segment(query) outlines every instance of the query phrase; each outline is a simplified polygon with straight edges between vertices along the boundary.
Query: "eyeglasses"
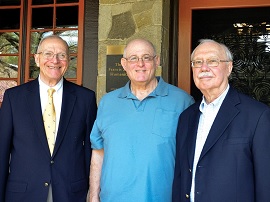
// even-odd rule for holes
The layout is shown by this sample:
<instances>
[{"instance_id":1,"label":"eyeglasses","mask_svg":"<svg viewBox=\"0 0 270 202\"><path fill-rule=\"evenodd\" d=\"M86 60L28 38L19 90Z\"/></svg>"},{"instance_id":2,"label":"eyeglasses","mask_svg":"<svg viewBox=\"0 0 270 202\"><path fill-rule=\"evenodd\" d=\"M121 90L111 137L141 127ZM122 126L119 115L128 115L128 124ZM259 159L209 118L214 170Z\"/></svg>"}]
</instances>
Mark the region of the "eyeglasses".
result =
<instances>
[{"instance_id":1,"label":"eyeglasses","mask_svg":"<svg viewBox=\"0 0 270 202\"><path fill-rule=\"evenodd\" d=\"M140 58L137 56L131 56L128 58L123 58L125 59L131 63L137 63L140 59L144 62L149 62L153 61L156 56L157 55L153 56L148 55L144 55Z\"/></svg>"},{"instance_id":2,"label":"eyeglasses","mask_svg":"<svg viewBox=\"0 0 270 202\"><path fill-rule=\"evenodd\" d=\"M202 67L204 62L206 62L207 66L210 67L216 67L218 66L220 62L230 62L229 60L225 60L213 59L206 59L208 60L203 61L205 60L195 60L191 61L191 66L194 68L200 68Z\"/></svg>"},{"instance_id":3,"label":"eyeglasses","mask_svg":"<svg viewBox=\"0 0 270 202\"><path fill-rule=\"evenodd\" d=\"M40 52L37 54L42 54L43 57L48 60L52 60L54 58L55 54L57 58L62 61L66 61L68 58L67 54L65 53L60 53L54 54L53 52L49 51L42 51L44 52Z\"/></svg>"}]
</instances>

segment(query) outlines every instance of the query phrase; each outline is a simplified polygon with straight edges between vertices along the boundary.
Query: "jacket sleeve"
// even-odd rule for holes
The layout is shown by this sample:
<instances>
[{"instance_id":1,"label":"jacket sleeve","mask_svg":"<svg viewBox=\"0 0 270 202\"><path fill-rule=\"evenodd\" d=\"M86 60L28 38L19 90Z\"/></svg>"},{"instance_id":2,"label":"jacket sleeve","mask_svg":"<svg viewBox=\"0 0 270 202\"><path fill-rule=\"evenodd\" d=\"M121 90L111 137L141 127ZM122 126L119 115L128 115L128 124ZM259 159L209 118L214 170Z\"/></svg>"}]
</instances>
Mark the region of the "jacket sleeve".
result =
<instances>
[{"instance_id":1,"label":"jacket sleeve","mask_svg":"<svg viewBox=\"0 0 270 202\"><path fill-rule=\"evenodd\" d=\"M5 93L4 99L2 105L0 112L0 157L1 161L0 166L0 201L5 201L5 196L7 179L9 174L9 164L11 149L11 143L13 132L12 111L10 102L9 98L8 89Z\"/></svg>"},{"instance_id":2,"label":"jacket sleeve","mask_svg":"<svg viewBox=\"0 0 270 202\"><path fill-rule=\"evenodd\" d=\"M258 121L253 140L252 148L253 152L253 159L255 178L255 192L256 200L254 201L269 201L270 197L269 191L270 189L270 134L270 107L263 112Z\"/></svg>"}]
</instances>

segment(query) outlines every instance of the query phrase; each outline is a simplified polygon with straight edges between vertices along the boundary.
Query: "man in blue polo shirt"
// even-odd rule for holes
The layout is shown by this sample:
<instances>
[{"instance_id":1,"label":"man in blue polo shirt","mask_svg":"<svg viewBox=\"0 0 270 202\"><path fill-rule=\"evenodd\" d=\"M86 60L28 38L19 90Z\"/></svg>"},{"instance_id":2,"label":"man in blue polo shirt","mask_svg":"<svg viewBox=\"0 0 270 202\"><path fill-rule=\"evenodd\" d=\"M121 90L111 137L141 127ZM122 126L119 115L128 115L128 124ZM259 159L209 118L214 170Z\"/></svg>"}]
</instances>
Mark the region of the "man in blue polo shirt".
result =
<instances>
[{"instance_id":1,"label":"man in blue polo shirt","mask_svg":"<svg viewBox=\"0 0 270 202\"><path fill-rule=\"evenodd\" d=\"M171 202L172 185L175 161L175 142L176 128L180 113L194 102L193 98L184 91L167 83L160 77L155 76L156 70L160 63L160 59L156 54L155 48L151 42L143 39L135 39L128 43L125 49L121 63L130 80L125 86L107 94L101 99L96 120L90 136L93 150L92 155L90 171L90 201L115 202Z\"/></svg>"}]
</instances>

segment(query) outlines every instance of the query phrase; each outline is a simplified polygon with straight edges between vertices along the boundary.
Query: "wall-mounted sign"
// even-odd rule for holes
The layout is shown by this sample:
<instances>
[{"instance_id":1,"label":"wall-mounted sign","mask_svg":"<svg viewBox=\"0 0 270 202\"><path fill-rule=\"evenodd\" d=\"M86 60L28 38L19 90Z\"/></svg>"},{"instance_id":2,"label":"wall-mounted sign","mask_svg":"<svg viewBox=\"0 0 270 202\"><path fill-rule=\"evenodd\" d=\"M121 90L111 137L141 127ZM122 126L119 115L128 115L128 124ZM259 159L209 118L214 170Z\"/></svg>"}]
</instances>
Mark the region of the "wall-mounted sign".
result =
<instances>
[{"instance_id":1,"label":"wall-mounted sign","mask_svg":"<svg viewBox=\"0 0 270 202\"><path fill-rule=\"evenodd\" d=\"M109 45L111 46L107 46L107 58L106 69L106 92L110 92L111 91L124 86L127 82L129 80L126 74L126 73L121 65L121 60L125 46L119 45Z\"/></svg>"}]
</instances>

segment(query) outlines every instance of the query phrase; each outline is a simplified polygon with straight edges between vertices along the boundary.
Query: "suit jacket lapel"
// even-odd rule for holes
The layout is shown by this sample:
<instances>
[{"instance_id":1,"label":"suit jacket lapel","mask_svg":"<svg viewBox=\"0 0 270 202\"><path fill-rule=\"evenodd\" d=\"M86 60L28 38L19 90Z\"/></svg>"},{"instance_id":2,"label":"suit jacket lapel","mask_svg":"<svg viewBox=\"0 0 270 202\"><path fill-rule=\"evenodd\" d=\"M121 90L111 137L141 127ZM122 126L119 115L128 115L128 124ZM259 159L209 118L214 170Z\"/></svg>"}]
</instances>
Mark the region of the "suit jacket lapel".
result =
<instances>
[{"instance_id":1,"label":"suit jacket lapel","mask_svg":"<svg viewBox=\"0 0 270 202\"><path fill-rule=\"evenodd\" d=\"M200 159L209 151L222 135L230 123L239 112L239 111L235 106L240 103L240 101L237 92L233 89L231 87L221 106L212 126L210 130L206 141L201 154Z\"/></svg>"},{"instance_id":2,"label":"suit jacket lapel","mask_svg":"<svg viewBox=\"0 0 270 202\"><path fill-rule=\"evenodd\" d=\"M59 123L57 136L55 145L53 155L54 156L59 148L66 132L71 117L72 111L73 111L76 99L76 96L72 93L73 89L71 85L64 79L63 88L62 105L61 109L61 113Z\"/></svg>"},{"instance_id":3,"label":"suit jacket lapel","mask_svg":"<svg viewBox=\"0 0 270 202\"><path fill-rule=\"evenodd\" d=\"M191 117L188 123L189 123L188 129L189 127L188 142L187 140L188 146L188 156L190 168L194 167L193 166L193 162L195 151L196 140L197 134L198 126L200 115L201 111L200 113L199 107L200 103L199 101L194 107L194 111L193 112L190 116Z\"/></svg>"},{"instance_id":4,"label":"suit jacket lapel","mask_svg":"<svg viewBox=\"0 0 270 202\"><path fill-rule=\"evenodd\" d=\"M25 95L27 105L28 109L29 112L33 122L33 126L36 130L36 132L40 140L43 147L48 155L50 156L50 153L46 137L42 115L41 105L40 101L39 86L38 79L35 79L33 82L29 83L28 90Z\"/></svg>"}]
</instances>

